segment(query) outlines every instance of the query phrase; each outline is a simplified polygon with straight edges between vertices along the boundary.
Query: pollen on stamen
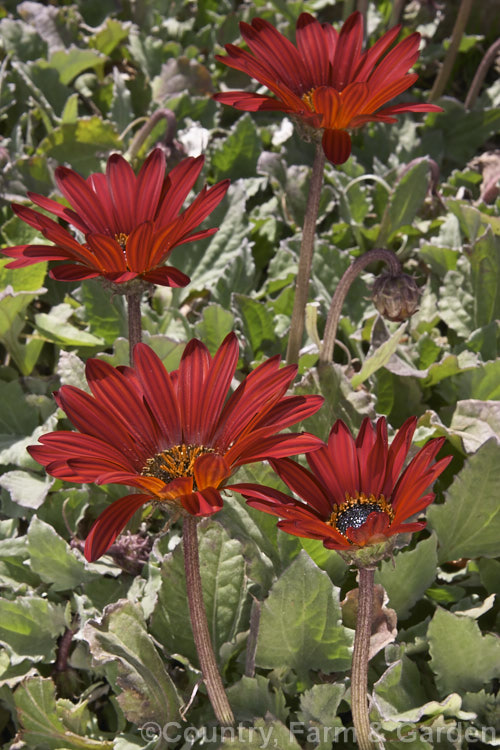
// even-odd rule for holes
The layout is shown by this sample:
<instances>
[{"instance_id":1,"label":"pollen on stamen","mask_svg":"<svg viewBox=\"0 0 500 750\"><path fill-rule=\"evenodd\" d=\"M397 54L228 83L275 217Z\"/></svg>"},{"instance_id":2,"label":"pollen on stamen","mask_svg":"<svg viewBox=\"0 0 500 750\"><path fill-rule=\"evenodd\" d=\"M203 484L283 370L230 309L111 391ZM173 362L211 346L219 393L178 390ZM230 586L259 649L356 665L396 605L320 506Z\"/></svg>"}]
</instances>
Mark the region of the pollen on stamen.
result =
<instances>
[{"instance_id":1,"label":"pollen on stamen","mask_svg":"<svg viewBox=\"0 0 500 750\"><path fill-rule=\"evenodd\" d=\"M180 444L163 451L148 459L141 472L141 476L146 476L155 477L167 483L182 477L192 477L194 472L194 465L197 458L203 454L208 453L214 453L215 449L206 446Z\"/></svg>"},{"instance_id":2,"label":"pollen on stamen","mask_svg":"<svg viewBox=\"0 0 500 750\"><path fill-rule=\"evenodd\" d=\"M125 251L128 238L128 235L122 232L115 234L115 239L121 247L123 251Z\"/></svg>"},{"instance_id":3,"label":"pollen on stamen","mask_svg":"<svg viewBox=\"0 0 500 750\"><path fill-rule=\"evenodd\" d=\"M392 521L394 517L394 513L390 504L382 494L378 498L371 494L368 496L364 493L357 492L355 496L351 497L346 492L346 501L339 506L335 504L333 512L326 523L334 528L346 537L347 528L361 528L371 513L385 513Z\"/></svg>"},{"instance_id":4,"label":"pollen on stamen","mask_svg":"<svg viewBox=\"0 0 500 750\"><path fill-rule=\"evenodd\" d=\"M312 112L316 111L314 106L312 97L314 90L314 88L302 95L301 99L308 107Z\"/></svg>"}]
</instances>

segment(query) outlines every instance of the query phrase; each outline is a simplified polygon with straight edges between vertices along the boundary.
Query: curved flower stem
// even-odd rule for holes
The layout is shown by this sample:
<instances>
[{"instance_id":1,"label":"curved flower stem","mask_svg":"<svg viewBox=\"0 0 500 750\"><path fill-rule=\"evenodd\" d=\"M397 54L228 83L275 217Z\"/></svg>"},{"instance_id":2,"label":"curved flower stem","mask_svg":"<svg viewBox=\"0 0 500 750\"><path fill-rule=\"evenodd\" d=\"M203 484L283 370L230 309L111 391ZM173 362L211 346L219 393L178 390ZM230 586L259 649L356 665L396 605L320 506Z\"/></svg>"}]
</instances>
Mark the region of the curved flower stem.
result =
<instances>
[{"instance_id":1,"label":"curved flower stem","mask_svg":"<svg viewBox=\"0 0 500 750\"><path fill-rule=\"evenodd\" d=\"M440 98L444 92L450 76L459 48L462 37L464 33L474 0L461 0L461 2L453 30L449 46L442 66L437 76L428 98L429 102L433 102Z\"/></svg>"},{"instance_id":2,"label":"curved flower stem","mask_svg":"<svg viewBox=\"0 0 500 750\"><path fill-rule=\"evenodd\" d=\"M466 97L464 105L467 110L471 109L474 105L477 98L483 82L490 67L493 63L497 55L500 51L500 37L489 47L482 60L477 70Z\"/></svg>"},{"instance_id":3,"label":"curved flower stem","mask_svg":"<svg viewBox=\"0 0 500 750\"><path fill-rule=\"evenodd\" d=\"M188 515L183 518L183 544L187 594L193 634L203 676L207 689L208 695L217 719L222 726L228 726L234 724L234 716L227 698L218 669L209 633L206 612L203 599L199 560L197 529L198 518Z\"/></svg>"},{"instance_id":4,"label":"curved flower stem","mask_svg":"<svg viewBox=\"0 0 500 750\"><path fill-rule=\"evenodd\" d=\"M128 312L129 353L130 365L134 365L133 354L135 344L141 342L142 336L141 309L142 292L131 292L126 295Z\"/></svg>"},{"instance_id":5,"label":"curved flower stem","mask_svg":"<svg viewBox=\"0 0 500 750\"><path fill-rule=\"evenodd\" d=\"M135 159L141 147L158 122L162 119L167 120L167 131L164 137L166 144L171 143L176 132L177 126L175 113L171 110L166 108L161 108L156 110L136 134L133 139L128 151L128 158L132 161Z\"/></svg>"},{"instance_id":6,"label":"curved flower stem","mask_svg":"<svg viewBox=\"0 0 500 750\"><path fill-rule=\"evenodd\" d=\"M362 750L373 750L373 744L371 738L367 697L368 671L369 651L373 610L374 584L374 568L359 568L359 584L358 607L352 662L351 683L351 707L358 748Z\"/></svg>"},{"instance_id":7,"label":"curved flower stem","mask_svg":"<svg viewBox=\"0 0 500 750\"><path fill-rule=\"evenodd\" d=\"M344 273L337 287L333 296L327 318L319 360L320 366L332 361L338 324L345 299L351 285L364 268L375 261L384 261L390 268L391 273L395 275L401 272L401 264L393 252L384 248L373 248L355 260Z\"/></svg>"},{"instance_id":8,"label":"curved flower stem","mask_svg":"<svg viewBox=\"0 0 500 750\"><path fill-rule=\"evenodd\" d=\"M325 158L321 142L316 145L316 151L313 166L302 235L293 310L286 359L288 364L297 364L304 329L305 311L307 302L314 246L315 233L324 172Z\"/></svg>"}]
</instances>

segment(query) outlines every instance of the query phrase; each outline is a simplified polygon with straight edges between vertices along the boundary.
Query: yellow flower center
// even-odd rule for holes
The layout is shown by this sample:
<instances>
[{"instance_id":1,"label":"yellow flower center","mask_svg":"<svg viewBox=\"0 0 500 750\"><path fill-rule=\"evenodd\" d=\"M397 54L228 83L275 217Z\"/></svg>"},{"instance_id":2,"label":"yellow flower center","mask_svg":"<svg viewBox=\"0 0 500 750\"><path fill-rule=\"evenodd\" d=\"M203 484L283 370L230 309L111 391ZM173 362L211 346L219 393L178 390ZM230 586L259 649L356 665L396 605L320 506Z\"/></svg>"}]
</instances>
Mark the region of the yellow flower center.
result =
<instances>
[{"instance_id":1,"label":"yellow flower center","mask_svg":"<svg viewBox=\"0 0 500 750\"><path fill-rule=\"evenodd\" d=\"M172 447L162 452L147 460L145 465L141 472L142 476L156 477L167 483L182 477L193 477L195 460L201 455L207 453L214 453L216 449L198 445L189 445L181 444Z\"/></svg>"},{"instance_id":2,"label":"yellow flower center","mask_svg":"<svg viewBox=\"0 0 500 750\"><path fill-rule=\"evenodd\" d=\"M340 505L334 504L332 513L329 519L326 523L334 528L345 536L348 528L359 528L364 524L371 512L384 513L389 516L391 523L394 518L394 513L390 504L383 495L376 497L372 494L368 496L364 493L357 492L353 498L346 491L345 502Z\"/></svg>"}]
</instances>

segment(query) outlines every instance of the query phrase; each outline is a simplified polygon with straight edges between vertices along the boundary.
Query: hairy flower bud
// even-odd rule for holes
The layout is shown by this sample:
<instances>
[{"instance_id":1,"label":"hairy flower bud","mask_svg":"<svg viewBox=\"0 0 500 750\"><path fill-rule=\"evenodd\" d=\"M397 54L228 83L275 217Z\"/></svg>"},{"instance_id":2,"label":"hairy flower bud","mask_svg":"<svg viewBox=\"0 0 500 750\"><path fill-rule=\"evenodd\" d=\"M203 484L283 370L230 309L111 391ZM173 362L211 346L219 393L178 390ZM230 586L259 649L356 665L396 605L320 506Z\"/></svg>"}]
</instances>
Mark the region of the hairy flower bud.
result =
<instances>
[{"instance_id":1,"label":"hairy flower bud","mask_svg":"<svg viewBox=\"0 0 500 750\"><path fill-rule=\"evenodd\" d=\"M420 291L413 277L403 273L397 275L393 275L389 273L383 273L375 282L372 289L372 299L379 313L384 317L392 321L404 321L413 315L417 309Z\"/></svg>"}]
</instances>

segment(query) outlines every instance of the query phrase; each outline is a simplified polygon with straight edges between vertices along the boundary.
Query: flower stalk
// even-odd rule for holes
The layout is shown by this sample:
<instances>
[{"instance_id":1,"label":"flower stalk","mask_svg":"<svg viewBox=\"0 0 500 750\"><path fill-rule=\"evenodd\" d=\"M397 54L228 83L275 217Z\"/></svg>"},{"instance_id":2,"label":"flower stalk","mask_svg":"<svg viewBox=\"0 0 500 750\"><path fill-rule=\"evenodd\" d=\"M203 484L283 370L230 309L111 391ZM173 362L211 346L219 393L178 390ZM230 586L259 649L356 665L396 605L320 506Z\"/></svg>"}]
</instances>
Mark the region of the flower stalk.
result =
<instances>
[{"instance_id":1,"label":"flower stalk","mask_svg":"<svg viewBox=\"0 0 500 750\"><path fill-rule=\"evenodd\" d=\"M367 696L369 649L373 614L374 582L374 568L361 567L359 571L359 585L358 608L352 661L351 684L351 707L358 748L362 750L373 750L374 746L371 740L371 733L369 719L369 712Z\"/></svg>"},{"instance_id":2,"label":"flower stalk","mask_svg":"<svg viewBox=\"0 0 500 750\"><path fill-rule=\"evenodd\" d=\"M227 698L218 669L209 632L205 607L203 599L200 569L197 530L198 518L186 514L183 521L183 542L187 595L193 635L208 695L217 719L222 726L229 726L234 724L234 716Z\"/></svg>"},{"instance_id":3,"label":"flower stalk","mask_svg":"<svg viewBox=\"0 0 500 750\"><path fill-rule=\"evenodd\" d=\"M436 78L432 89L429 95L429 102L433 102L439 99L443 94L451 74L459 50L460 44L475 0L461 0L451 38L447 52L441 68Z\"/></svg>"},{"instance_id":4,"label":"flower stalk","mask_svg":"<svg viewBox=\"0 0 500 750\"><path fill-rule=\"evenodd\" d=\"M316 151L312 170L310 186L302 235L297 276L296 287L286 359L287 364L297 364L303 335L305 321L305 317L314 248L314 243L324 171L325 157L321 142L316 144Z\"/></svg>"},{"instance_id":5,"label":"flower stalk","mask_svg":"<svg viewBox=\"0 0 500 750\"><path fill-rule=\"evenodd\" d=\"M128 312L128 325L129 353L130 365L134 366L134 356L133 354L135 345L141 342L142 338L141 305L142 295L142 291L133 291L126 295Z\"/></svg>"},{"instance_id":6,"label":"flower stalk","mask_svg":"<svg viewBox=\"0 0 500 750\"><path fill-rule=\"evenodd\" d=\"M376 261L383 261L387 264L392 275L396 276L401 273L401 264L393 252L384 248L373 248L354 261L344 273L337 287L333 296L327 318L319 361L321 366L332 361L337 330L343 305L349 289L356 278L367 266Z\"/></svg>"}]
</instances>

